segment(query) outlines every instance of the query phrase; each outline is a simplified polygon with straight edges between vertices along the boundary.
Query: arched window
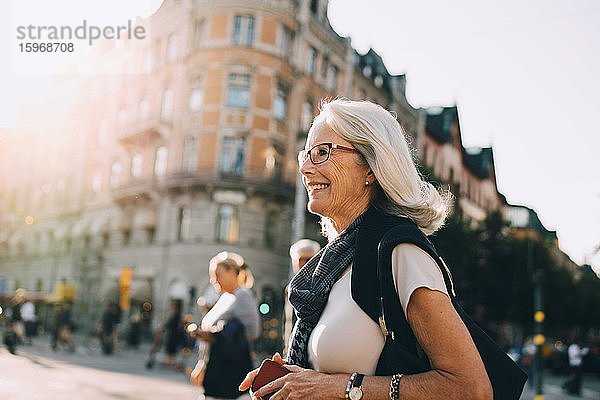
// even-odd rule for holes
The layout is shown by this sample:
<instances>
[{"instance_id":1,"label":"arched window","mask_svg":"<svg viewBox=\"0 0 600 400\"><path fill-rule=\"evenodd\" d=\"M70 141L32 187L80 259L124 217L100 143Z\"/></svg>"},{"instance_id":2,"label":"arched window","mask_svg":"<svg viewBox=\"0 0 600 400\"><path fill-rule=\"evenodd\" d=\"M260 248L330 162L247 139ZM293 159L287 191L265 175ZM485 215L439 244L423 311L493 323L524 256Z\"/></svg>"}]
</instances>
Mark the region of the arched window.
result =
<instances>
[{"instance_id":1,"label":"arched window","mask_svg":"<svg viewBox=\"0 0 600 400\"><path fill-rule=\"evenodd\" d=\"M238 214L235 206L228 204L223 204L218 208L217 223L217 230L216 237L217 241L225 243L234 243L238 242L239 228Z\"/></svg>"},{"instance_id":2,"label":"arched window","mask_svg":"<svg viewBox=\"0 0 600 400\"><path fill-rule=\"evenodd\" d=\"M166 121L170 121L172 117L173 109L173 92L171 89L167 89L162 93L161 106L161 120Z\"/></svg>"},{"instance_id":3,"label":"arched window","mask_svg":"<svg viewBox=\"0 0 600 400\"><path fill-rule=\"evenodd\" d=\"M165 146L161 146L157 148L156 152L154 168L154 172L155 176L160 177L165 175L167 170L168 155L168 151Z\"/></svg>"}]
</instances>

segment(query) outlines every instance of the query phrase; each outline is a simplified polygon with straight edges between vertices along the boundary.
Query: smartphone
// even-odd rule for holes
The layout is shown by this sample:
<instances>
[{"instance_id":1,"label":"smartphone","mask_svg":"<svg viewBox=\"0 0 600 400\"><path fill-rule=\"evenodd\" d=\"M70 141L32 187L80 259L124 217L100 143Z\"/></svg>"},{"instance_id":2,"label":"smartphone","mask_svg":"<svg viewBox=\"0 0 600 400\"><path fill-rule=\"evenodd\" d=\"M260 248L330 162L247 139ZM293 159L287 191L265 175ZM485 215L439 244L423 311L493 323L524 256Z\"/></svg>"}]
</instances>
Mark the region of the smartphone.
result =
<instances>
[{"instance_id":1,"label":"smartphone","mask_svg":"<svg viewBox=\"0 0 600 400\"><path fill-rule=\"evenodd\" d=\"M251 387L251 393L255 392L262 387L270 382L283 376L291 372L286 368L278 363L271 360L265 359L262 363L256 376L255 377ZM272 392L262 397L263 400L267 400L271 398Z\"/></svg>"}]
</instances>

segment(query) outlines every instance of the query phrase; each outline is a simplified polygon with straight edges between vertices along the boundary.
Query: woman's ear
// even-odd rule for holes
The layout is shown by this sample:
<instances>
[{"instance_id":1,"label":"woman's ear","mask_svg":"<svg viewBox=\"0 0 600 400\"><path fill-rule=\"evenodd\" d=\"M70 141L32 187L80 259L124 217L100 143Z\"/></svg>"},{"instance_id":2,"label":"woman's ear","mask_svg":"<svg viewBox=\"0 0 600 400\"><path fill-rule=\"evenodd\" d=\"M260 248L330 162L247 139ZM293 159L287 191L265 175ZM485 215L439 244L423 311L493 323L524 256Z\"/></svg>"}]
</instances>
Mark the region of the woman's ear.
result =
<instances>
[{"instance_id":1,"label":"woman's ear","mask_svg":"<svg viewBox=\"0 0 600 400\"><path fill-rule=\"evenodd\" d=\"M366 179L370 182L370 184L376 183L374 182L377 180L372 170L370 168L368 172L367 171L367 175Z\"/></svg>"}]
</instances>

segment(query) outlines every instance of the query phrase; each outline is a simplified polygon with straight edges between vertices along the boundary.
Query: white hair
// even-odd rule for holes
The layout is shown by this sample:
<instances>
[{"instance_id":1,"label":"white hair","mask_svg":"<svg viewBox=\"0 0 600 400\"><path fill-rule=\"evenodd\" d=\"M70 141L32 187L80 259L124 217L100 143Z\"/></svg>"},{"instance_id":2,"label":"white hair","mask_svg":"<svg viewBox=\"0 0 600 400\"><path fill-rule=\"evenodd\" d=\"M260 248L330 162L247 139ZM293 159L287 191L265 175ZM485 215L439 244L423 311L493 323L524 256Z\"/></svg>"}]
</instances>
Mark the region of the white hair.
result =
<instances>
[{"instance_id":1,"label":"white hair","mask_svg":"<svg viewBox=\"0 0 600 400\"><path fill-rule=\"evenodd\" d=\"M296 259L300 257L301 254L310 254L314 255L319 251L321 247L319 243L313 240L309 239L301 239L291 245L289 252L292 259Z\"/></svg>"},{"instance_id":2,"label":"white hair","mask_svg":"<svg viewBox=\"0 0 600 400\"><path fill-rule=\"evenodd\" d=\"M407 217L414 221L425 234L430 235L442 226L449 212L452 199L451 192L440 193L431 183L425 181L418 172L407 142L404 131L394 116L381 106L367 101L352 101L341 98L321 103L321 111L315 119L314 124L323 121L335 132L354 146L363 157L376 178L375 193L372 203L375 207L387 214ZM331 230L329 218L322 218L322 225L330 240Z\"/></svg>"}]
</instances>

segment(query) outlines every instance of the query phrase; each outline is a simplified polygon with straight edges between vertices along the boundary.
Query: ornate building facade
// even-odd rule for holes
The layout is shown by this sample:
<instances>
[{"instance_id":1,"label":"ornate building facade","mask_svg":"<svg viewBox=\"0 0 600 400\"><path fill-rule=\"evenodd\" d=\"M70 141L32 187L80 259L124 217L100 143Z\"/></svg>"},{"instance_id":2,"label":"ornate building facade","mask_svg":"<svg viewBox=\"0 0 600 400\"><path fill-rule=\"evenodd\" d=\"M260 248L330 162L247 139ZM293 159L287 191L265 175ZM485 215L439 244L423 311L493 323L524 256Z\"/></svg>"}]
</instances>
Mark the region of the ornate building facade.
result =
<instances>
[{"instance_id":1,"label":"ornate building facade","mask_svg":"<svg viewBox=\"0 0 600 400\"><path fill-rule=\"evenodd\" d=\"M85 321L96 321L100 311L99 303L126 294L133 308L146 301L154 304L155 324L161 321L172 299L189 305L210 286L207 272L209 259L224 249L242 254L255 275L257 298L270 291L281 296L289 274L288 247L295 236L317 237L319 228L313 215L305 214L304 188L297 192L297 151L304 146L306 135L322 97L369 98L395 111L415 142L424 124L423 116L406 101L404 75L391 75L374 50L360 56L350 45L350 41L334 32L327 18L327 1L307 0L165 0L158 12L137 24L146 27L150 37L143 41L112 41L93 49L97 73L61 81L48 99L34 103L16 132L5 132L0 167L0 279L6 294L20 286L43 297L52 294L63 279L77 289L74 312ZM134 274L125 281L123 272L132 268Z\"/></svg>"}]
</instances>

